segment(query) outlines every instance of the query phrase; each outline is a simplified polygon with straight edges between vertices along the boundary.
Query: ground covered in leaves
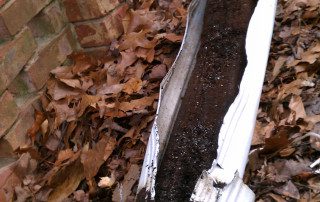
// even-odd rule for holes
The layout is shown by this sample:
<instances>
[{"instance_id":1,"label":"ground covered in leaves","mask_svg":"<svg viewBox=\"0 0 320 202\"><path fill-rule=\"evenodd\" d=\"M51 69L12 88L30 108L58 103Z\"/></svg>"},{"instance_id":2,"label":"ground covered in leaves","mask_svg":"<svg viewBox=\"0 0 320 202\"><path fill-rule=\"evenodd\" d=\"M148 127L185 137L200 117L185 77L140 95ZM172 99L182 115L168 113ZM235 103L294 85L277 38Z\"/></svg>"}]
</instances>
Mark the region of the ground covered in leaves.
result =
<instances>
[{"instance_id":1,"label":"ground covered in leaves","mask_svg":"<svg viewBox=\"0 0 320 202\"><path fill-rule=\"evenodd\" d=\"M87 201L91 198L95 201L128 201L133 200L150 131L157 107L160 83L173 62L180 46L186 22L187 4L180 0L169 1L165 0L147 0L129 2L126 15L118 20L118 26L123 28L124 33L119 39L112 42L110 49L106 54L108 60L102 61L84 54L79 53L71 55L69 65L58 67L51 72L51 78L47 83L47 87L41 98L41 106L36 111L34 126L28 130L30 144L21 146L16 152L20 155L20 159L13 166L14 173L10 179L2 185L0 196L7 201L15 200L20 201Z\"/></svg>"},{"instance_id":2,"label":"ground covered in leaves","mask_svg":"<svg viewBox=\"0 0 320 202\"><path fill-rule=\"evenodd\" d=\"M278 5L274 32L268 67L257 119L255 132L245 178L245 181L256 194L257 201L320 201L320 178L319 173L320 141L320 68L320 0L279 0Z\"/></svg>"}]
</instances>

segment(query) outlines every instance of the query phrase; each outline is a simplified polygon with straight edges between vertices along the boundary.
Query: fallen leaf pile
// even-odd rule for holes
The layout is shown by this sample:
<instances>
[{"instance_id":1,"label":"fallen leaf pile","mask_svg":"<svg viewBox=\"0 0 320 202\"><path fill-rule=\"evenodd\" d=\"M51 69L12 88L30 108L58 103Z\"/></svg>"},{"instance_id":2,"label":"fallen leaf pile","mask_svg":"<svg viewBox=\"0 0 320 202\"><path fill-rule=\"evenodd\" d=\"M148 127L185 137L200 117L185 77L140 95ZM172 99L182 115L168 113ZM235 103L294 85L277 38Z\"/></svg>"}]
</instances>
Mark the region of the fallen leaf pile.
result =
<instances>
[{"instance_id":1,"label":"fallen leaf pile","mask_svg":"<svg viewBox=\"0 0 320 202\"><path fill-rule=\"evenodd\" d=\"M160 83L173 63L183 37L187 12L187 3L181 0L146 0L129 2L126 15L119 19L117 26L122 27L124 33L118 40L114 40L110 46L110 50L106 55L108 59L102 61L82 53L74 54L70 56L71 65L58 67L51 72L51 77L47 84L47 88L41 98L42 108L36 111L34 125L27 131L31 141L30 145L22 145L16 152L20 154L20 158L7 172L12 175L9 182L0 182L1 190L0 197L1 201L9 201L13 199L19 201L30 199L34 201L87 201L91 198L98 201L102 200L129 201L134 197L142 163L152 124L157 107Z\"/></svg>"},{"instance_id":2,"label":"fallen leaf pile","mask_svg":"<svg viewBox=\"0 0 320 202\"><path fill-rule=\"evenodd\" d=\"M319 164L317 160L320 156L320 74L320 0L279 0L278 5L274 32L268 66L256 124L255 132L252 143L252 147L246 172L245 181L256 194L257 201L320 201L320 187Z\"/></svg>"}]
</instances>

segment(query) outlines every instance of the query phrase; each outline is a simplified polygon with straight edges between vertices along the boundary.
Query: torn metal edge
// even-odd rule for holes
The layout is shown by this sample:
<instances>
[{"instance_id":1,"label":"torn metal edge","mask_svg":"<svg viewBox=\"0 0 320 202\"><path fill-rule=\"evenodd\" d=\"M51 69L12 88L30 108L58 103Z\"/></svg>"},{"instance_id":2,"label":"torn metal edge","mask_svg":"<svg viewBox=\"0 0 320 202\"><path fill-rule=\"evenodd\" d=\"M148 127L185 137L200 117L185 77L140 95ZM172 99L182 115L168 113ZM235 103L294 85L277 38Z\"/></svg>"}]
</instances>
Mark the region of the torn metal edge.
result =
<instances>
[{"instance_id":1,"label":"torn metal edge","mask_svg":"<svg viewBox=\"0 0 320 202\"><path fill-rule=\"evenodd\" d=\"M203 172L196 185L190 201L254 201L254 194L242 181L247 161L256 119L265 74L273 31L277 0L259 0L249 24L246 40L246 50L248 63L242 78L238 95L233 103L230 107L225 117L219 134L217 159L213 163L211 169Z\"/></svg>"},{"instance_id":2,"label":"torn metal edge","mask_svg":"<svg viewBox=\"0 0 320 202\"><path fill-rule=\"evenodd\" d=\"M219 201L231 201L229 202L238 201L242 202L247 201L254 201L255 196L253 192L245 185L239 175L239 173L235 173L230 183L226 184L223 182L218 181L210 176L210 172L204 171L199 179L191 199L193 201L206 202Z\"/></svg>"},{"instance_id":3,"label":"torn metal edge","mask_svg":"<svg viewBox=\"0 0 320 202\"><path fill-rule=\"evenodd\" d=\"M160 88L160 94L157 112L156 116L149 139L140 177L138 187L137 194L138 200L146 199L149 200L154 200L155 194L155 179L159 163L161 160L167 144L168 139L178 112L181 102L181 98L184 94L192 71L195 64L195 59L200 43L200 38L202 30L204 12L206 4L206 0L194 0L189 4L186 29L180 50L171 68L162 82Z\"/></svg>"}]
</instances>

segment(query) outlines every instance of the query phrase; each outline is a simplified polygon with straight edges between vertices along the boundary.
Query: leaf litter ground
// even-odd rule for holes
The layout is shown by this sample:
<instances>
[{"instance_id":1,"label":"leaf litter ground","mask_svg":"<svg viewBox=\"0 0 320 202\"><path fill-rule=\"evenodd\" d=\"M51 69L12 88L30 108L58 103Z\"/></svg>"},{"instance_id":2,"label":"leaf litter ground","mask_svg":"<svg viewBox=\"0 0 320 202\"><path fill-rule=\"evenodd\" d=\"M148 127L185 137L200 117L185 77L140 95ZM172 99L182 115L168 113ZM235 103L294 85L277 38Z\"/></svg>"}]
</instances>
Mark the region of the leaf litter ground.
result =
<instances>
[{"instance_id":1,"label":"leaf litter ground","mask_svg":"<svg viewBox=\"0 0 320 202\"><path fill-rule=\"evenodd\" d=\"M159 84L174 60L181 41L186 20L186 3L177 0L169 1L162 0L155 2L151 1L135 2L130 3L125 14L118 16L117 22L125 33L117 40L113 41L106 55L108 60L101 61L84 54L74 54L69 58L72 63L68 66L58 67L53 71L45 92L41 98L41 107L36 107L34 126L27 131L31 142L22 146L15 152L19 154L19 160L9 166L4 175L9 177L1 179L0 201L53 201L57 200L72 201L104 200L109 201L132 200L135 193L141 165L155 112L158 98ZM279 0L275 28L267 73L256 124L245 180L256 194L258 201L320 201L320 179L318 175L320 140L319 135L320 131L319 68L320 63L319 20L320 5L318 0Z\"/></svg>"},{"instance_id":2,"label":"leaf litter ground","mask_svg":"<svg viewBox=\"0 0 320 202\"><path fill-rule=\"evenodd\" d=\"M257 201L320 201L320 189L319 164L317 160L320 156L320 84L319 80L320 54L320 2L316 0L279 0L277 10L274 32L267 71L259 108L249 161L245 177L245 181L255 193Z\"/></svg>"},{"instance_id":3,"label":"leaf litter ground","mask_svg":"<svg viewBox=\"0 0 320 202\"><path fill-rule=\"evenodd\" d=\"M13 200L22 201L87 201L91 199L95 201L130 201L134 199L141 167L151 127L157 107L160 83L175 59L183 37L187 12L187 3L180 0L161 0L157 1L146 0L129 2L125 14L117 16L117 26L121 27L124 33L118 40L114 40L110 46L110 50L106 53L103 61L82 53L75 53L69 57L69 65L57 67L51 73L51 77L41 98L41 106L36 108L34 125L27 131L31 141L26 145L22 145L15 152L20 155L19 160L11 166L8 172L11 176L7 181L1 182L0 201L9 201Z\"/></svg>"}]
</instances>

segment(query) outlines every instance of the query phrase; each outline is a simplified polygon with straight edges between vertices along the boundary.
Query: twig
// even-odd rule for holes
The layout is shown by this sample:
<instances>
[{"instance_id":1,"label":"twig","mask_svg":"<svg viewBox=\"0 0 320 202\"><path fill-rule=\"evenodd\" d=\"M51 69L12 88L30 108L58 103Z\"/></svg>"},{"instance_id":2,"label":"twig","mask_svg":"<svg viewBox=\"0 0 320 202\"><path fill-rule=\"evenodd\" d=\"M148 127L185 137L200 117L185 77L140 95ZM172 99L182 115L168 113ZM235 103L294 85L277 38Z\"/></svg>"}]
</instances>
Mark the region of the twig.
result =
<instances>
[{"instance_id":1,"label":"twig","mask_svg":"<svg viewBox=\"0 0 320 202\"><path fill-rule=\"evenodd\" d=\"M293 140L292 143L297 143L297 142L302 140L306 138L311 136L317 138L319 138L320 140L320 135L314 132L309 132L304 135Z\"/></svg>"}]
</instances>

